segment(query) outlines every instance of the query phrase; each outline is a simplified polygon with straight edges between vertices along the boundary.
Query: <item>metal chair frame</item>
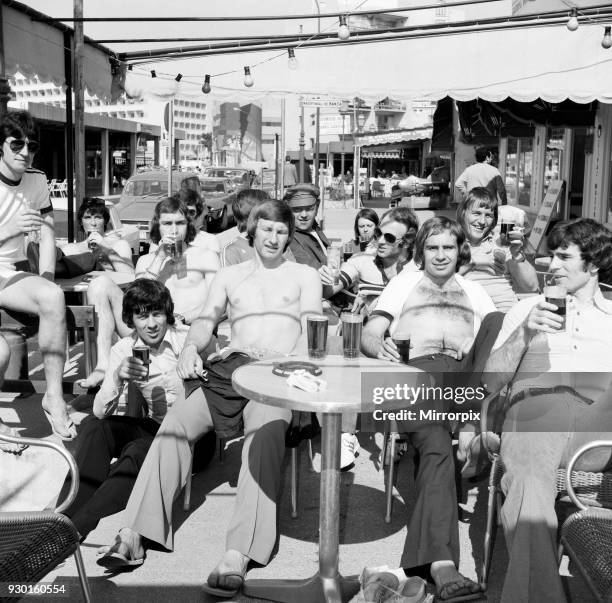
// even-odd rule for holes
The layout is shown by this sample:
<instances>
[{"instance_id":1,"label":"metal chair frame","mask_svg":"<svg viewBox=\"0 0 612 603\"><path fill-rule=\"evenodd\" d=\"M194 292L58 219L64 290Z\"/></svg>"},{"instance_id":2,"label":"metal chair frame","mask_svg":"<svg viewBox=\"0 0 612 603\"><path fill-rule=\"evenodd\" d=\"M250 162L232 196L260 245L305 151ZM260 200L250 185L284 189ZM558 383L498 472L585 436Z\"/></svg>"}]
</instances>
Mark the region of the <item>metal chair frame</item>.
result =
<instances>
[{"instance_id":1,"label":"metal chair frame","mask_svg":"<svg viewBox=\"0 0 612 603\"><path fill-rule=\"evenodd\" d=\"M565 496L558 497L566 492L570 500L575 504L580 501L575 494L575 487L580 489L582 508L586 508L585 503L590 507L607 506L612 508L612 479L606 479L607 473L580 471L573 471L576 460L582 448L569 463L567 469L558 469L556 476L556 489L558 500L566 500ZM487 519L483 547L483 561L481 571L481 584L486 589L492 558L493 549L497 526L500 522L500 513L503 502L503 493L501 489L501 480L505 472L505 468L500 453L492 451L487 448L486 438L483 438L483 445L492 463L488 483ZM481 413L481 432L485 433L488 428L488 413L490 405L499 397L502 389L487 396L483 402ZM558 553L558 562L561 563L562 549L560 546Z\"/></svg>"},{"instance_id":2,"label":"metal chair frame","mask_svg":"<svg viewBox=\"0 0 612 603\"><path fill-rule=\"evenodd\" d=\"M12 575L1 575L0 579L6 581L38 581L73 552L84 600L88 603L92 600L91 592L80 549L78 532L70 520L61 513L73 503L77 493L79 484L79 473L73 456L64 447L49 441L40 439L13 437L0 433L0 441L31 446L37 446L50 448L59 453L67 462L71 479L69 492L64 500L52 511L0 513L0 526L9 523L13 524L21 522L31 524L37 521L44 522L57 519L62 523L71 527L74 537L74 551L64 551L63 555L52 560L47 560L43 566L33 567L29 564L27 568L21 567L18 574ZM0 555L5 553L4 547L0 547ZM4 532L0 529L0 543Z\"/></svg>"},{"instance_id":3,"label":"metal chair frame","mask_svg":"<svg viewBox=\"0 0 612 603\"><path fill-rule=\"evenodd\" d=\"M601 447L612 448L612 440L598 440L589 443L580 448L570 460L564 475L565 486L568 496L578 510L567 518L562 526L559 550L559 559L565 551L579 570L598 602L612 602L612 529L612 509L588 506L577 496L573 485L575 472L573 468L580 457L589 450Z\"/></svg>"}]
</instances>

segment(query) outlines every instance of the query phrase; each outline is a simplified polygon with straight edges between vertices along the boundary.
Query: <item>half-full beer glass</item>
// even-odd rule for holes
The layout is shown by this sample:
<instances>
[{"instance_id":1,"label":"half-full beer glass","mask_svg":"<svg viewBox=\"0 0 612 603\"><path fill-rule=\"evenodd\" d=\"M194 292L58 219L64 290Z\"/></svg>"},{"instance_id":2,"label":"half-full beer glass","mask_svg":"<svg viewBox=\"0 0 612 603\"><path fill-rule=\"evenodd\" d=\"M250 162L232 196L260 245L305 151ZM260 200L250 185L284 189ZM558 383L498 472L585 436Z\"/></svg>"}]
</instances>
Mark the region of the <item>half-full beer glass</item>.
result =
<instances>
[{"instance_id":1,"label":"half-full beer glass","mask_svg":"<svg viewBox=\"0 0 612 603\"><path fill-rule=\"evenodd\" d=\"M361 314L356 314L349 312L343 312L341 315L343 344L343 355L345 359L351 359L358 358L360 353L360 346L363 318Z\"/></svg>"}]
</instances>

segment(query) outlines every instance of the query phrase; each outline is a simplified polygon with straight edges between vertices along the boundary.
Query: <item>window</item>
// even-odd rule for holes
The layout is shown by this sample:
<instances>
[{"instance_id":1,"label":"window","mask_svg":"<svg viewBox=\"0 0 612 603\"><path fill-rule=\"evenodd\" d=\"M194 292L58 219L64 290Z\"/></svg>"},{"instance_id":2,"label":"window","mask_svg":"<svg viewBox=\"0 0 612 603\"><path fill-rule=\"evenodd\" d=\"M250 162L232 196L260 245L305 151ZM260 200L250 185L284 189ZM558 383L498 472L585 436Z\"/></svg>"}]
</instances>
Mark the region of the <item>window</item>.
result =
<instances>
[{"instance_id":1,"label":"window","mask_svg":"<svg viewBox=\"0 0 612 603\"><path fill-rule=\"evenodd\" d=\"M506 160L506 177L505 184L509 203L516 204L528 207L530 205L531 189L531 182L533 167L533 138L529 137L513 138L515 137L508 137L508 144Z\"/></svg>"}]
</instances>

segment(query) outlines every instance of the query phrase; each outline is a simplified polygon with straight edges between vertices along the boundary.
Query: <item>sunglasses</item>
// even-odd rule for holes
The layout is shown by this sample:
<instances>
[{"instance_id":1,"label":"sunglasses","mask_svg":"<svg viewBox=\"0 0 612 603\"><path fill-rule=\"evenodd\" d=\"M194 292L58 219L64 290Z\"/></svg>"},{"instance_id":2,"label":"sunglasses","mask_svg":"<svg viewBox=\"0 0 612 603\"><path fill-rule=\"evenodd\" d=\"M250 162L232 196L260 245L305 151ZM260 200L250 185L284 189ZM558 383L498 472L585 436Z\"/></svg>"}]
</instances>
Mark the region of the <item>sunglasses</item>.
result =
<instances>
[{"instance_id":1,"label":"sunglasses","mask_svg":"<svg viewBox=\"0 0 612 603\"><path fill-rule=\"evenodd\" d=\"M303 212L304 211L308 212L312 211L316 208L316 204L312 204L314 205L306 206L292 207L291 209L294 214L298 214Z\"/></svg>"},{"instance_id":2,"label":"sunglasses","mask_svg":"<svg viewBox=\"0 0 612 603\"><path fill-rule=\"evenodd\" d=\"M9 142L9 146L12 152L16 153L20 152L27 144L29 153L36 153L40 147L40 143L34 140L26 141L22 139L16 139Z\"/></svg>"},{"instance_id":3,"label":"sunglasses","mask_svg":"<svg viewBox=\"0 0 612 603\"><path fill-rule=\"evenodd\" d=\"M187 211L187 215L190 217L196 217L197 215L197 210L194 208L188 208Z\"/></svg>"},{"instance_id":4,"label":"sunglasses","mask_svg":"<svg viewBox=\"0 0 612 603\"><path fill-rule=\"evenodd\" d=\"M380 229L376 229L374 233L374 237L377 239L383 238L386 242L390 244L394 244L398 241L398 237L389 232L382 233Z\"/></svg>"}]
</instances>

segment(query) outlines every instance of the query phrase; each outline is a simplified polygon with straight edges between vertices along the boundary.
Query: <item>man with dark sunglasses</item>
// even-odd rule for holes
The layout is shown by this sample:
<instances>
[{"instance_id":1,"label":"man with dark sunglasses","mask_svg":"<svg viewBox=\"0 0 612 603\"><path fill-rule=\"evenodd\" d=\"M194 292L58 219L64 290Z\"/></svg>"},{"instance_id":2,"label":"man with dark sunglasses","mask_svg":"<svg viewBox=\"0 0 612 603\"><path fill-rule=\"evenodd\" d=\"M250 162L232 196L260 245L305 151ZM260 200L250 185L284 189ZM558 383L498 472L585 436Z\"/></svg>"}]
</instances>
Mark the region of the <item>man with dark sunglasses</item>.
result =
<instances>
[{"instance_id":1,"label":"man with dark sunglasses","mask_svg":"<svg viewBox=\"0 0 612 603\"><path fill-rule=\"evenodd\" d=\"M65 440L72 440L76 435L76 429L69 416L62 394L62 380L66 343L65 306L63 291L53 282L55 267L55 245L53 213L45 174L31 167L35 152L39 149L36 123L27 111L14 111L2 116L0 124L0 307L10 311L17 311L39 316L38 340L42 355L47 388L42 400L42 407L55 435ZM17 270L15 265L26 260L26 247L29 239L39 241L39 276Z\"/></svg>"},{"instance_id":2,"label":"man with dark sunglasses","mask_svg":"<svg viewBox=\"0 0 612 603\"><path fill-rule=\"evenodd\" d=\"M327 266L322 266L319 270L323 286L324 297L329 297L344 289L349 290L356 284L358 294L353 306L353 312L362 312L369 315L375 307L378 298L391 278L403 271L418 271L417 267L412 260L414 242L418 228L418 220L411 210L404 208L390 210L383 215L379 228L375 230L376 248L376 256L366 253L355 254L342 264L339 282L335 285L332 273ZM341 454L341 469L348 469L355 461L355 456L360 447L356 434L357 413L344 413L342 419Z\"/></svg>"}]
</instances>

